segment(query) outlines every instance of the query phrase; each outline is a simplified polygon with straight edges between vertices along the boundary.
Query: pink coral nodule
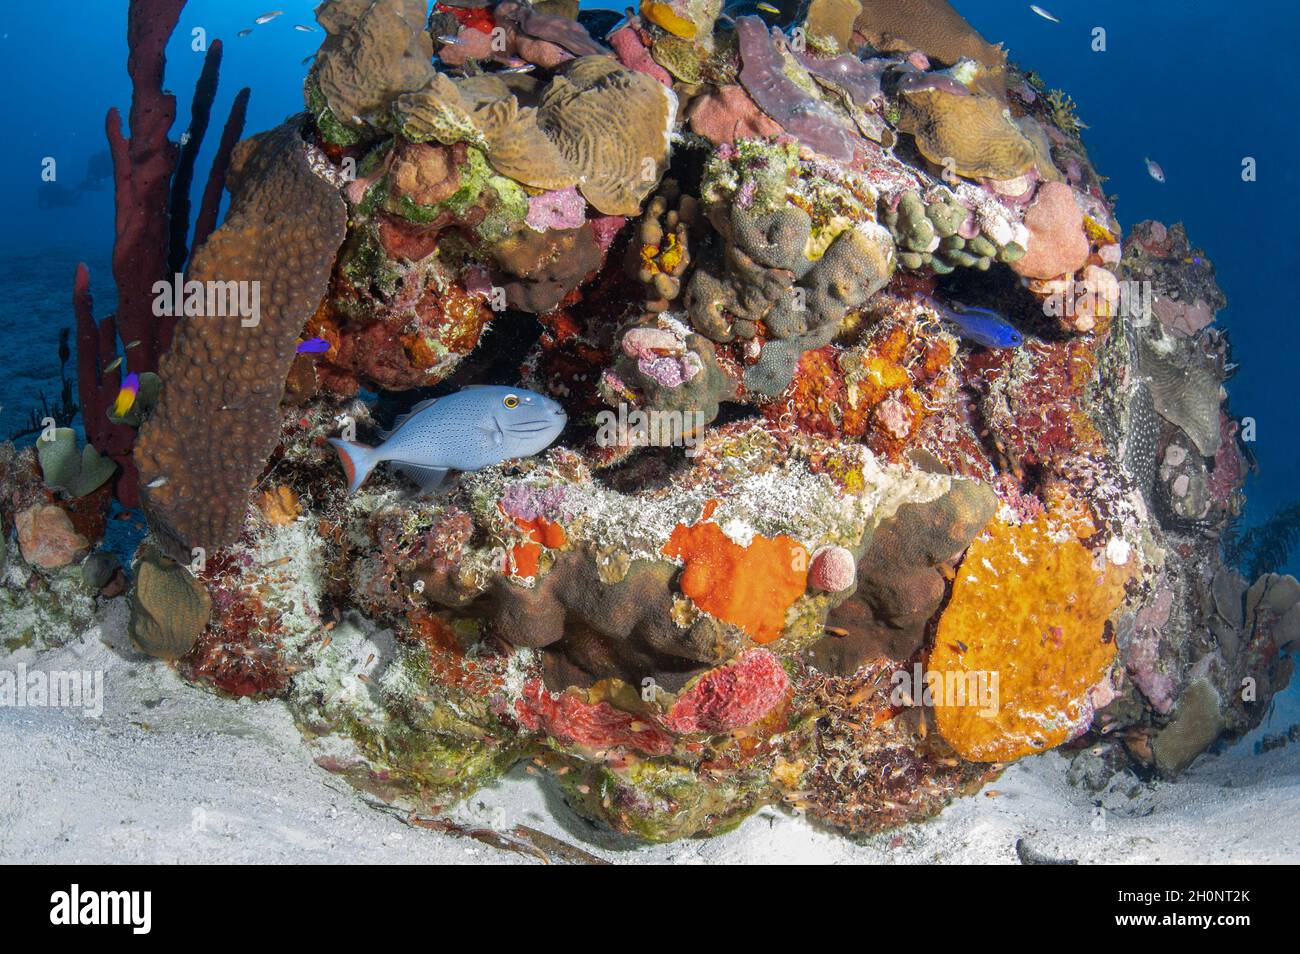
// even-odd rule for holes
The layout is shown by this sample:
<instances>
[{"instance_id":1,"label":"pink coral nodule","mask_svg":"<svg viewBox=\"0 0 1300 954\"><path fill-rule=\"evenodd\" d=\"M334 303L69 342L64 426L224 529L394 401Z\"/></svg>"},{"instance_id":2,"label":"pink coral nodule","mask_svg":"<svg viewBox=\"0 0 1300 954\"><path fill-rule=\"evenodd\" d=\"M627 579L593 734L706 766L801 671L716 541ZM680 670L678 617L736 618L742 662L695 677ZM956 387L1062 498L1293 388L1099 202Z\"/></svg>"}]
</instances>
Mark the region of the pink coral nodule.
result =
<instances>
[{"instance_id":1,"label":"pink coral nodule","mask_svg":"<svg viewBox=\"0 0 1300 954\"><path fill-rule=\"evenodd\" d=\"M809 580L814 588L827 592L837 593L849 589L856 582L856 562L851 551L841 546L830 545L819 548L812 556Z\"/></svg>"}]
</instances>

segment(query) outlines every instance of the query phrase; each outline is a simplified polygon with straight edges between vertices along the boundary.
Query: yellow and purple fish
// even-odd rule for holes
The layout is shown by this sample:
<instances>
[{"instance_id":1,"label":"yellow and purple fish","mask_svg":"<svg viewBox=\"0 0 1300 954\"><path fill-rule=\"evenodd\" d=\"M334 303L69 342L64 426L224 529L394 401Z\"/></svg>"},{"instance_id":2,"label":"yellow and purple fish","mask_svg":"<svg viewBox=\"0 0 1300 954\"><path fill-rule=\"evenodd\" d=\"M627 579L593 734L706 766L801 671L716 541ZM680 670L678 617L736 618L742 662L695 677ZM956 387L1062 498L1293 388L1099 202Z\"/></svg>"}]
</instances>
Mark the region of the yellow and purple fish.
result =
<instances>
[{"instance_id":1,"label":"yellow and purple fish","mask_svg":"<svg viewBox=\"0 0 1300 954\"><path fill-rule=\"evenodd\" d=\"M449 470L476 471L508 459L532 456L547 448L563 430L568 419L562 407L550 398L523 389L492 385L471 386L445 397L421 402L396 420L392 430L383 434L384 442L373 447L338 439L328 441L335 447L348 480L348 493L356 492L378 463L387 461L426 491L438 487Z\"/></svg>"},{"instance_id":2,"label":"yellow and purple fish","mask_svg":"<svg viewBox=\"0 0 1300 954\"><path fill-rule=\"evenodd\" d=\"M133 372L127 375L116 398L114 405L114 414L118 417L124 416L134 404L139 390L139 379L137 374Z\"/></svg>"}]
</instances>

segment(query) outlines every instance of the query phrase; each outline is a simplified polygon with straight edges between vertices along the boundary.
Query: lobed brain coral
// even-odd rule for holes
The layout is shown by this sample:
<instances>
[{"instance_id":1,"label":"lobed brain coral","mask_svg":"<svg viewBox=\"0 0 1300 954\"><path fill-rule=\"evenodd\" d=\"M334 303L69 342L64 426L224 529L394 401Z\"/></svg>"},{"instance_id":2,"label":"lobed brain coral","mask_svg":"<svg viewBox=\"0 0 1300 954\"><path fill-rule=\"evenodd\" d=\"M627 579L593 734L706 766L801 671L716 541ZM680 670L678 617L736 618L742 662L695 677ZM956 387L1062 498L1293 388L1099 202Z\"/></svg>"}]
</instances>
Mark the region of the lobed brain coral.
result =
<instances>
[{"instance_id":1,"label":"lobed brain coral","mask_svg":"<svg viewBox=\"0 0 1300 954\"><path fill-rule=\"evenodd\" d=\"M538 120L571 168L578 173L581 192L596 209L608 215L635 215L666 169L670 148L669 137L679 106L674 92L643 73L631 70L604 56L586 56L573 61L546 89L540 101Z\"/></svg>"},{"instance_id":2,"label":"lobed brain coral","mask_svg":"<svg viewBox=\"0 0 1300 954\"><path fill-rule=\"evenodd\" d=\"M402 92L420 87L435 75L431 62L433 53L432 40L424 30L425 6L424 0L336 0L321 5L316 16L328 35L317 57L316 82L334 121L356 128L370 122L381 122L389 106Z\"/></svg>"},{"instance_id":3,"label":"lobed brain coral","mask_svg":"<svg viewBox=\"0 0 1300 954\"><path fill-rule=\"evenodd\" d=\"M885 52L919 50L932 59L945 64L953 64L963 58L973 59L988 69L995 69L1005 64L1006 54L998 47L990 44L945 0L861 0L861 9L853 25L856 32L877 49Z\"/></svg>"}]
</instances>

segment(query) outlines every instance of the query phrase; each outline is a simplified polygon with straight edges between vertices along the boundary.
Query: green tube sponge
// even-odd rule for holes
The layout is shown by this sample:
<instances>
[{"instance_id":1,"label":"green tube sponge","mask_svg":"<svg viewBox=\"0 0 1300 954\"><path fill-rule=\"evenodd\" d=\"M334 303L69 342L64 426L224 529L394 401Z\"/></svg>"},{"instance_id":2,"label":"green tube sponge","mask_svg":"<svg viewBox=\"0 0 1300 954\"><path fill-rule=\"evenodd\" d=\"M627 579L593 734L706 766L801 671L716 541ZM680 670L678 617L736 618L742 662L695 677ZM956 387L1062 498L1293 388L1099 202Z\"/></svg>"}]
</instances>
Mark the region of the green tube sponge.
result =
<instances>
[{"instance_id":1,"label":"green tube sponge","mask_svg":"<svg viewBox=\"0 0 1300 954\"><path fill-rule=\"evenodd\" d=\"M926 212L928 218L941 238L945 238L956 235L967 215L966 209L958 205L954 205L943 202L935 202L927 207Z\"/></svg>"},{"instance_id":2,"label":"green tube sponge","mask_svg":"<svg viewBox=\"0 0 1300 954\"><path fill-rule=\"evenodd\" d=\"M1012 242L1001 248L997 257L999 261L1006 264L1010 264L1015 262L1022 258L1026 253L1025 249L1017 243Z\"/></svg>"},{"instance_id":3,"label":"green tube sponge","mask_svg":"<svg viewBox=\"0 0 1300 954\"><path fill-rule=\"evenodd\" d=\"M926 216L926 209L918 193L914 192L906 192L900 199L897 210L898 214L896 229L898 243L905 249L920 252L926 251L933 241L936 234L934 226Z\"/></svg>"}]
</instances>

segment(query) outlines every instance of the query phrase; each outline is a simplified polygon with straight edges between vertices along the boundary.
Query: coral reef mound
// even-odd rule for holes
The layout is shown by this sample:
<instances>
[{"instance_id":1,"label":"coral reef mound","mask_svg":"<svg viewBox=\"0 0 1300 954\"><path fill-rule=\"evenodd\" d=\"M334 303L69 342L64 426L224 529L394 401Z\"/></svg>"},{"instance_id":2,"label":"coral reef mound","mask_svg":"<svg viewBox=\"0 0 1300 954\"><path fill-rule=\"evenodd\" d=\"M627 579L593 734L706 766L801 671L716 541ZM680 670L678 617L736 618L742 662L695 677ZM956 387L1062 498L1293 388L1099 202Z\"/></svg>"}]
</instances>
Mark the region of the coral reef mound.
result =
<instances>
[{"instance_id":1,"label":"coral reef mound","mask_svg":"<svg viewBox=\"0 0 1300 954\"><path fill-rule=\"evenodd\" d=\"M647 1L603 37L567 3L421 3L410 0L326 0L317 12L327 36L305 79L306 112L234 150L229 218L193 251L171 345L130 421L149 536L129 569L102 552L108 465L60 434L42 451L0 452L0 522L21 544L0 551L0 615L27 644L48 640L54 619L132 586L132 631L138 646L219 693L286 700L323 765L387 802L435 813L526 759L578 813L623 836L656 841L717 833L772 803L857 834L924 819L1021 758L1056 748L1088 783L1179 774L1209 746L1250 730L1288 679L1300 629L1300 583L1269 574L1250 581L1225 564L1219 542L1241 510L1249 457L1223 387L1232 368L1213 265L1179 227L1146 221L1123 233L1068 103L981 38L944 0L813 0L800 23L757 7L732 19L715 0ZM473 385L505 385L511 410L538 393L563 406L564 432L543 452L470 470L462 439L506 443L500 417L456 421L458 438L396 452L404 420ZM390 458L351 493L331 441L345 442L348 469L386 439ZM257 307L214 312L213 300Z\"/></svg>"}]
</instances>

